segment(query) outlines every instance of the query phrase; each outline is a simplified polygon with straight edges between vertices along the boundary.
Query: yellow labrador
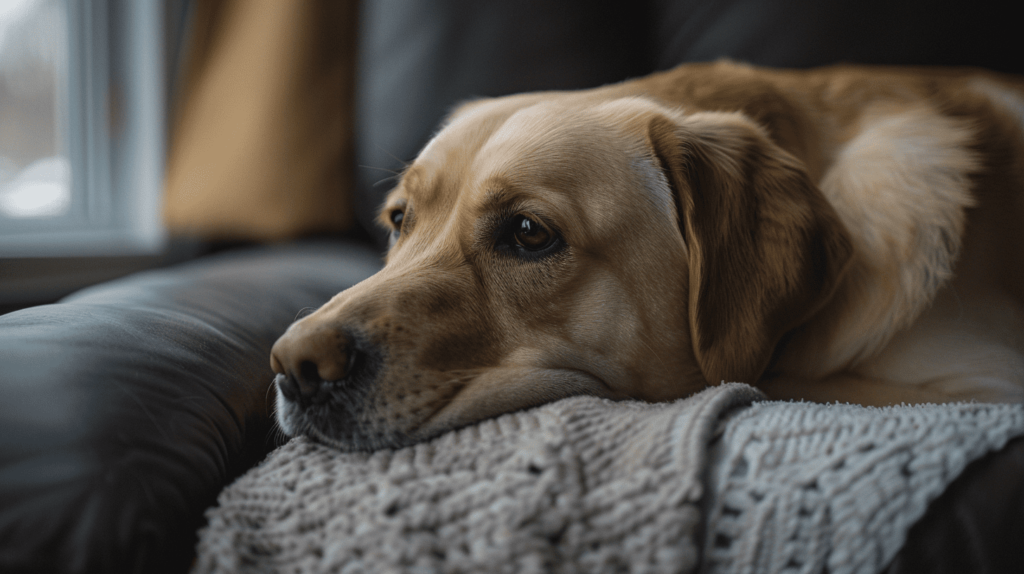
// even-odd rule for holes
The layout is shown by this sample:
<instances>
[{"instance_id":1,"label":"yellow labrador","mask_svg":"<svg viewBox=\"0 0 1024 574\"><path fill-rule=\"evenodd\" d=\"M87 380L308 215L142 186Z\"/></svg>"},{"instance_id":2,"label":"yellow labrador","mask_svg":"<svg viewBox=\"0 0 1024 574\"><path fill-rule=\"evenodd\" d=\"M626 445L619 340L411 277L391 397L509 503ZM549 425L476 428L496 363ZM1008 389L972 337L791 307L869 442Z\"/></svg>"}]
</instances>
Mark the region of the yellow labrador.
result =
<instances>
[{"instance_id":1,"label":"yellow labrador","mask_svg":"<svg viewBox=\"0 0 1024 574\"><path fill-rule=\"evenodd\" d=\"M1024 84L1021 79L979 71L841 67L801 71L768 70L724 62L684 66L653 76L588 91L537 93L477 101L459 107L401 178L380 217L393 233L384 269L291 326L273 348L280 426L288 434L305 434L348 450L402 446L485 418L578 394L657 401L676 399L725 380L756 384L772 397L882 404L965 400L1024 401Z\"/></svg>"}]
</instances>

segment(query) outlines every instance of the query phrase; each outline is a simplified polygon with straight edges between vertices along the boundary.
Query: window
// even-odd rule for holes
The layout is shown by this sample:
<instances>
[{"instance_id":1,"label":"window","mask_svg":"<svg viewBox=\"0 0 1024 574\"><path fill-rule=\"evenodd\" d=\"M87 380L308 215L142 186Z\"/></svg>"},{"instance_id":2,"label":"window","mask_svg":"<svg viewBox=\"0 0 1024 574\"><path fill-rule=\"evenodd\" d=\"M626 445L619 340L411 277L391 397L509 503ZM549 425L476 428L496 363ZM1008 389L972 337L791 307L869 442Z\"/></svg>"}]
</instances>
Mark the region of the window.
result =
<instances>
[{"instance_id":1,"label":"window","mask_svg":"<svg viewBox=\"0 0 1024 574\"><path fill-rule=\"evenodd\" d=\"M162 2L127 0L0 0L0 258L54 256L123 255L159 252L165 240L160 213L166 128L165 19L165 6Z\"/></svg>"}]
</instances>

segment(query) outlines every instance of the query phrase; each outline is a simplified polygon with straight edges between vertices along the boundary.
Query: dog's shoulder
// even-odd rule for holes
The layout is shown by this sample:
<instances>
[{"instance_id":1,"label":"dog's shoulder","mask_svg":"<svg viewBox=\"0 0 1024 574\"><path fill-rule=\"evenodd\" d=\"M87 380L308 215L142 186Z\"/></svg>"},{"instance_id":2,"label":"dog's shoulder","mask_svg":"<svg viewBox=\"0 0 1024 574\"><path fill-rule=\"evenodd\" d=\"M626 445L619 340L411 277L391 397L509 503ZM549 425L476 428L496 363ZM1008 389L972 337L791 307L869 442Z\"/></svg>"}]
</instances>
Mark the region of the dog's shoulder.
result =
<instances>
[{"instance_id":1,"label":"dog's shoulder","mask_svg":"<svg viewBox=\"0 0 1024 574\"><path fill-rule=\"evenodd\" d=\"M910 327L933 302L940 290L958 276L977 272L978 264L967 269L958 265L970 232L976 244L992 239L980 239L980 233L990 233L997 202L1019 210L1024 162L1024 90L1019 78L970 69L938 69L846 67L808 72L826 136L819 136L829 147L819 186L850 233L856 252L848 277L834 300L796 337L790 355L779 362L783 369L802 369L805 376L820 377L855 365L883 350L895 334ZM1021 233L1007 239L1004 233L994 242L1024 246ZM805 95L813 91L803 85Z\"/></svg>"}]
</instances>

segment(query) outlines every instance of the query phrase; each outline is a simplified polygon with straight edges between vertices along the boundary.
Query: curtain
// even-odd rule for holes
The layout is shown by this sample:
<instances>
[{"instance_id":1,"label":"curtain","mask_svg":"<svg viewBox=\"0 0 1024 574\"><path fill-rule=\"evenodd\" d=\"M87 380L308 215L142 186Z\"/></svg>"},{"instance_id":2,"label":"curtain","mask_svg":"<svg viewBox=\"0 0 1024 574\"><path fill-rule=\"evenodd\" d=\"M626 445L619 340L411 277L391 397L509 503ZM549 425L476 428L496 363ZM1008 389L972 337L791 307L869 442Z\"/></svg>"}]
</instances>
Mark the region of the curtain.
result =
<instances>
[{"instance_id":1,"label":"curtain","mask_svg":"<svg viewBox=\"0 0 1024 574\"><path fill-rule=\"evenodd\" d=\"M192 17L189 47L180 86L177 90L166 180L165 219L171 233L215 240L271 241L312 234L342 232L352 228L352 125L357 1L353 0L197 0Z\"/></svg>"}]
</instances>

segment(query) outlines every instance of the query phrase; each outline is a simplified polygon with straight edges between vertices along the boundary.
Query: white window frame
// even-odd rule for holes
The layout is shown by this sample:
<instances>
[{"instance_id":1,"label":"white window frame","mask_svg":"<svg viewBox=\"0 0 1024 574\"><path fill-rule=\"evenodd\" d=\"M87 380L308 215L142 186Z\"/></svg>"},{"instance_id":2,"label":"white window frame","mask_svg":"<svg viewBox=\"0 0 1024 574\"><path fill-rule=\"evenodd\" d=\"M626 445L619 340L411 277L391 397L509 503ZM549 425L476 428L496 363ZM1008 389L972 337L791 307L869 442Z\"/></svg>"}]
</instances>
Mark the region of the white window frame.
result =
<instances>
[{"instance_id":1,"label":"white window frame","mask_svg":"<svg viewBox=\"0 0 1024 574\"><path fill-rule=\"evenodd\" d=\"M66 215L49 218L0 218L0 258L138 255L160 253L166 243L161 211L166 143L166 96L164 3L153 0L65 0L68 26L68 83L64 90L59 83L57 101L68 111L66 150L71 166L71 205Z\"/></svg>"}]
</instances>

